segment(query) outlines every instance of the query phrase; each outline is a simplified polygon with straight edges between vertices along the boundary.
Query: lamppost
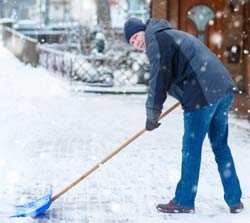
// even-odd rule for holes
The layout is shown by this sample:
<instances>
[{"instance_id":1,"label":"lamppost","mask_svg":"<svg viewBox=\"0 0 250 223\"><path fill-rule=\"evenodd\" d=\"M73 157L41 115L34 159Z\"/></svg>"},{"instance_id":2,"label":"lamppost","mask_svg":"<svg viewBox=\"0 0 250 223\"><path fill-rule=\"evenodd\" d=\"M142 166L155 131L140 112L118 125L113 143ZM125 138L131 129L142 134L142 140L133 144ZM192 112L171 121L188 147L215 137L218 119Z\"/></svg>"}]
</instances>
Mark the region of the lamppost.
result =
<instances>
[{"instance_id":1,"label":"lamppost","mask_svg":"<svg viewBox=\"0 0 250 223\"><path fill-rule=\"evenodd\" d=\"M38 8L39 6L40 16L40 21L43 25L47 25L49 22L49 16L50 12L49 14L50 6L50 0L41 0L39 1L39 5Z\"/></svg>"},{"instance_id":2,"label":"lamppost","mask_svg":"<svg viewBox=\"0 0 250 223\"><path fill-rule=\"evenodd\" d=\"M44 24L47 25L49 24L49 22L50 18L49 20L50 12L49 14L50 8L50 0L45 0L45 11Z\"/></svg>"},{"instance_id":3,"label":"lamppost","mask_svg":"<svg viewBox=\"0 0 250 223\"><path fill-rule=\"evenodd\" d=\"M4 0L0 0L0 18L4 17L3 12L4 4Z\"/></svg>"}]
</instances>

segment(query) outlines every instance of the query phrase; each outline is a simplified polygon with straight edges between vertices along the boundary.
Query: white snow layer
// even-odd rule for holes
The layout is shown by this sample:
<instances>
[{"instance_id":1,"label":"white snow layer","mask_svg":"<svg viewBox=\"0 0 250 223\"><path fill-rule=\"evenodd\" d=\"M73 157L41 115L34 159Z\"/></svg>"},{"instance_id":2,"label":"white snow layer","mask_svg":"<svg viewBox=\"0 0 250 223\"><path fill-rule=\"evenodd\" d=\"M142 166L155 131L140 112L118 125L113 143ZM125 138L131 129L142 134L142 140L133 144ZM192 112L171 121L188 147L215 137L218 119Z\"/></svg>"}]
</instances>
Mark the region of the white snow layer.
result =
<instances>
[{"instance_id":1,"label":"white snow layer","mask_svg":"<svg viewBox=\"0 0 250 223\"><path fill-rule=\"evenodd\" d=\"M95 173L53 203L43 220L27 218L10 219L7 212L12 204L20 203L42 196L52 184L54 193L59 191L93 165L98 162L128 137L144 127L145 116L144 105L146 95L128 96L84 94L74 91L74 84L51 75L41 68L33 68L22 64L4 48L0 45L0 155L0 222L37 223L81 223L85 222L94 223L147 223L166 222L170 223L193 222L246 223L250 222L250 176L249 172L250 158L250 130L249 123L234 116L230 116L230 135L229 139L237 170L241 182L245 211L237 215L229 214L228 208L223 199L223 191L216 165L208 140L204 142L202 164L196 206L196 213L187 215L158 213L155 208L158 203L167 202L173 197L175 187L180 175L181 153L181 143L183 131L182 114L181 107L174 111L163 120L160 128L152 132L147 132ZM165 104L166 108L176 102L170 97Z\"/></svg>"}]
</instances>

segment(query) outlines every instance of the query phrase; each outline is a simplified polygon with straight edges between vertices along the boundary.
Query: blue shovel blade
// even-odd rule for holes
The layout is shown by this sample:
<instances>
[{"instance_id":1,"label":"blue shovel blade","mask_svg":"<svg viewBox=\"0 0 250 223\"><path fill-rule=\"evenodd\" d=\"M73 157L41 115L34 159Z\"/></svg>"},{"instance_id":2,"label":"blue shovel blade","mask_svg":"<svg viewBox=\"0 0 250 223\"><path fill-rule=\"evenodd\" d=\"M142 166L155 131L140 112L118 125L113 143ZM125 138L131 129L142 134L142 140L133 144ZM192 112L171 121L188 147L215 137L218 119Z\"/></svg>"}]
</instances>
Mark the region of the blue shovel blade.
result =
<instances>
[{"instance_id":1,"label":"blue shovel blade","mask_svg":"<svg viewBox=\"0 0 250 223\"><path fill-rule=\"evenodd\" d=\"M40 216L46 212L46 211L50 206L52 202L52 189L50 189L49 194L35 201L33 201L23 205L19 205L15 206L15 213L11 216L9 217L36 217Z\"/></svg>"}]
</instances>

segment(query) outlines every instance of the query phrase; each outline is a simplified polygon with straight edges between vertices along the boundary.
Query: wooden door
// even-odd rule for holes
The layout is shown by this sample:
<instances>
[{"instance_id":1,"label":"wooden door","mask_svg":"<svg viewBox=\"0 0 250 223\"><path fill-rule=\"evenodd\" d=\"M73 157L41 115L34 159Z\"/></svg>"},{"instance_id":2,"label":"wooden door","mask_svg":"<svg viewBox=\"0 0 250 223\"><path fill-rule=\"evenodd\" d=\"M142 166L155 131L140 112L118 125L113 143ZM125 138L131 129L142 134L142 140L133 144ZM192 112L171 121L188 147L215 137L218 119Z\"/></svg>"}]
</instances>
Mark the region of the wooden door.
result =
<instances>
[{"instance_id":1,"label":"wooden door","mask_svg":"<svg viewBox=\"0 0 250 223\"><path fill-rule=\"evenodd\" d=\"M179 0L180 6L179 4L180 9L179 13L180 29L191 33L199 38L203 42L219 56L223 56L221 52L221 47L223 39L222 32L223 27L222 26L223 13L224 1L222 0L215 1L213 0Z\"/></svg>"}]
</instances>

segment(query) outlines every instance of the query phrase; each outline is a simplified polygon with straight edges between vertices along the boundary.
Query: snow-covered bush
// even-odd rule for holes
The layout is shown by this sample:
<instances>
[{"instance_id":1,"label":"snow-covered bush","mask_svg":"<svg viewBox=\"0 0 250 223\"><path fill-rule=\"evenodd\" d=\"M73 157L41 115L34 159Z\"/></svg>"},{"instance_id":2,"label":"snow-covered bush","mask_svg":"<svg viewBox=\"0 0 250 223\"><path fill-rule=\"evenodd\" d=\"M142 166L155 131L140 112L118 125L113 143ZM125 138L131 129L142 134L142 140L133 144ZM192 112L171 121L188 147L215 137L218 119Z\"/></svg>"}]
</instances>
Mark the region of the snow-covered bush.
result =
<instances>
[{"instance_id":1,"label":"snow-covered bush","mask_svg":"<svg viewBox=\"0 0 250 223\"><path fill-rule=\"evenodd\" d=\"M119 86L141 84L147 84L149 75L148 68L148 61L146 55L140 52L135 51L130 47L120 38L116 38L112 36L106 39L104 35L99 33L98 36L93 36L92 44L90 54L86 53L85 55L75 54L63 51L60 50L64 48L57 45L43 45L39 47L39 60L41 65L54 72L58 72L66 76L75 80L79 80L91 84L101 84L104 86ZM105 40L105 45L107 46L103 52L93 49L96 45L96 38L102 36L101 40Z\"/></svg>"}]
</instances>

